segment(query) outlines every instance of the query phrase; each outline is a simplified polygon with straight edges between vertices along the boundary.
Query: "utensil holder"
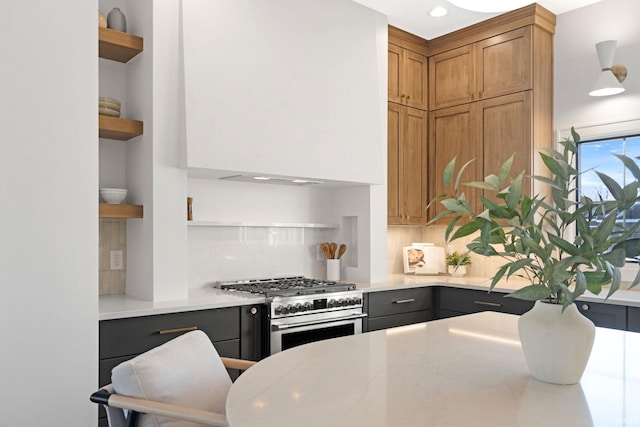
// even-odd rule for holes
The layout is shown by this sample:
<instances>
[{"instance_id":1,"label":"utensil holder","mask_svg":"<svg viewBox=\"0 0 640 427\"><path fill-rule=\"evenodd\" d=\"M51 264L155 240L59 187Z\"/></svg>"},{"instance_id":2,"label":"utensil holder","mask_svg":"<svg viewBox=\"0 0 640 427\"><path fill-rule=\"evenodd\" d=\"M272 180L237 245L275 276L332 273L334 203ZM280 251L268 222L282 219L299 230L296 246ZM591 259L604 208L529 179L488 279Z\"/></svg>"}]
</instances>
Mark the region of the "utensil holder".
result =
<instances>
[{"instance_id":1,"label":"utensil holder","mask_svg":"<svg viewBox=\"0 0 640 427\"><path fill-rule=\"evenodd\" d=\"M332 281L336 281L340 280L340 259L327 259L327 280Z\"/></svg>"}]
</instances>

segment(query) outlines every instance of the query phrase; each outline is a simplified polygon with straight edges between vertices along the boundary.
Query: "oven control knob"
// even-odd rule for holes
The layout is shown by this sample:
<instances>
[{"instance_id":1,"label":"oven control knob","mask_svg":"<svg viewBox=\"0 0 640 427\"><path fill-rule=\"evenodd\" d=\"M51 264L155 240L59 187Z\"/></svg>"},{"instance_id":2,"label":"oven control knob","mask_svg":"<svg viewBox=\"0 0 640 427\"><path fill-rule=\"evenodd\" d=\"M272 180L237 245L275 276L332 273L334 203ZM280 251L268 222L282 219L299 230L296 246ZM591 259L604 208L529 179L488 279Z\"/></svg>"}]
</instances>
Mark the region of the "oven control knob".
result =
<instances>
[{"instance_id":1,"label":"oven control knob","mask_svg":"<svg viewBox=\"0 0 640 427\"><path fill-rule=\"evenodd\" d=\"M355 305L359 305L362 304L362 301L361 297L354 297L353 300Z\"/></svg>"},{"instance_id":2,"label":"oven control knob","mask_svg":"<svg viewBox=\"0 0 640 427\"><path fill-rule=\"evenodd\" d=\"M330 308L337 307L337 301L333 299L330 299L328 302L328 307Z\"/></svg>"},{"instance_id":3,"label":"oven control knob","mask_svg":"<svg viewBox=\"0 0 640 427\"><path fill-rule=\"evenodd\" d=\"M276 315L280 315L283 314L283 306L279 305L274 308L274 312Z\"/></svg>"},{"instance_id":4,"label":"oven control knob","mask_svg":"<svg viewBox=\"0 0 640 427\"><path fill-rule=\"evenodd\" d=\"M343 298L340 298L337 303L338 306L341 307L346 306L347 304L347 300Z\"/></svg>"},{"instance_id":5,"label":"oven control knob","mask_svg":"<svg viewBox=\"0 0 640 427\"><path fill-rule=\"evenodd\" d=\"M313 309L313 307L312 303L308 302L305 302L303 306L303 311L309 311Z\"/></svg>"},{"instance_id":6,"label":"oven control knob","mask_svg":"<svg viewBox=\"0 0 640 427\"><path fill-rule=\"evenodd\" d=\"M289 304L287 305L282 307L282 314L288 314L292 312L292 308L293 308L291 304Z\"/></svg>"},{"instance_id":7,"label":"oven control knob","mask_svg":"<svg viewBox=\"0 0 640 427\"><path fill-rule=\"evenodd\" d=\"M303 307L302 304L298 303L293 307L293 308L292 312L297 313L297 312L301 312L303 311Z\"/></svg>"}]
</instances>

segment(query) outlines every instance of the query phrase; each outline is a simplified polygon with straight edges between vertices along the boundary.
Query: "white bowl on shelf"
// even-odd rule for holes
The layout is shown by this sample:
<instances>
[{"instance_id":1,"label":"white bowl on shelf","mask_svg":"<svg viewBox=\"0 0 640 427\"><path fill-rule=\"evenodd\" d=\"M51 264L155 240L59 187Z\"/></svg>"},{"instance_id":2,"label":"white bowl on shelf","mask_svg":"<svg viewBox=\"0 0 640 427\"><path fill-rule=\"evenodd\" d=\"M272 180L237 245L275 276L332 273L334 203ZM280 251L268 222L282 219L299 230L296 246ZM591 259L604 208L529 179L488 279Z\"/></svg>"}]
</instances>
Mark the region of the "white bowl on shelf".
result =
<instances>
[{"instance_id":1,"label":"white bowl on shelf","mask_svg":"<svg viewBox=\"0 0 640 427\"><path fill-rule=\"evenodd\" d=\"M99 193L101 198L105 203L112 204L120 204L124 202L126 198L127 194L127 189L109 188L100 188Z\"/></svg>"}]
</instances>

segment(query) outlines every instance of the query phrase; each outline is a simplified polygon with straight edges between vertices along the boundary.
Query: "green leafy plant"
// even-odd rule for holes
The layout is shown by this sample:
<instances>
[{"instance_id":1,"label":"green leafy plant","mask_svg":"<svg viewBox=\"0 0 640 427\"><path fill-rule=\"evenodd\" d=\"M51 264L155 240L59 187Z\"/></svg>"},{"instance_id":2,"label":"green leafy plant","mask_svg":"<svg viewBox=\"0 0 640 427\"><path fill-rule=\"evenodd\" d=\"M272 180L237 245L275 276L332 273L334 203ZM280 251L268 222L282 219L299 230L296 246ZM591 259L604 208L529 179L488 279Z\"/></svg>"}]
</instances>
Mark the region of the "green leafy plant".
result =
<instances>
[{"instance_id":1,"label":"green leafy plant","mask_svg":"<svg viewBox=\"0 0 640 427\"><path fill-rule=\"evenodd\" d=\"M604 285L610 285L607 298L620 288L621 280L620 268L624 266L626 258L640 255L640 239L632 238L640 226L640 221L626 229L616 222L618 215L633 206L638 200L640 169L631 157L615 154L636 180L622 187L607 174L596 172L614 200L593 200L584 196L576 197L576 185L579 174L574 166L580 137L572 127L571 138L560 142L562 150L547 149L539 154L551 177L535 176L530 177L551 189L547 197L537 194L531 197L521 190L524 171L513 178L509 178L513 156L505 162L497 173L488 175L480 182L460 183L462 172L473 160L469 161L460 168L454 181L455 158L446 166L443 174L445 186L453 186L453 194L440 194L430 203L439 202L446 208L429 222L452 216L444 235L447 242L469 236L475 236L467 246L468 252L504 258L505 262L492 278L490 289L494 288L501 279L519 276L531 283L513 292L508 296L528 300L546 300L566 307L587 290L598 295ZM482 212L475 212L460 189L462 184L496 194L494 200L481 195ZM640 283L640 269L631 286ZM598 227L590 227L590 223L598 223Z\"/></svg>"},{"instance_id":2,"label":"green leafy plant","mask_svg":"<svg viewBox=\"0 0 640 427\"><path fill-rule=\"evenodd\" d=\"M471 258L468 254L464 254L455 250L454 252L447 254L445 259L446 261L446 265L451 266L470 266L472 262L471 263Z\"/></svg>"}]
</instances>

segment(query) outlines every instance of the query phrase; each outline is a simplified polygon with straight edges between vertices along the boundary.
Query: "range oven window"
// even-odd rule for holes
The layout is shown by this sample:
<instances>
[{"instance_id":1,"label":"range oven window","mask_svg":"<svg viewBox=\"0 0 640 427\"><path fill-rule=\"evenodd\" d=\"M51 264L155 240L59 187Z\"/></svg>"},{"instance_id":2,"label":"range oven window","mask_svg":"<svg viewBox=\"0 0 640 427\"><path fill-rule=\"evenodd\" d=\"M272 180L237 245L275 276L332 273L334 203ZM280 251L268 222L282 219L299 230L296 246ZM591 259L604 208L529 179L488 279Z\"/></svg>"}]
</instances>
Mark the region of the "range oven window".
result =
<instances>
[{"instance_id":1,"label":"range oven window","mask_svg":"<svg viewBox=\"0 0 640 427\"><path fill-rule=\"evenodd\" d=\"M355 331L355 327L353 323L350 323L345 325L331 326L323 328L296 332L290 332L282 335L282 350L284 350L305 344L326 339L335 338L345 336L354 335Z\"/></svg>"}]
</instances>

